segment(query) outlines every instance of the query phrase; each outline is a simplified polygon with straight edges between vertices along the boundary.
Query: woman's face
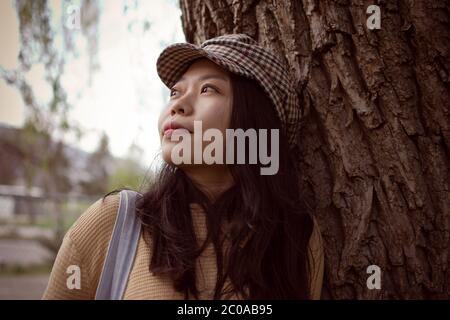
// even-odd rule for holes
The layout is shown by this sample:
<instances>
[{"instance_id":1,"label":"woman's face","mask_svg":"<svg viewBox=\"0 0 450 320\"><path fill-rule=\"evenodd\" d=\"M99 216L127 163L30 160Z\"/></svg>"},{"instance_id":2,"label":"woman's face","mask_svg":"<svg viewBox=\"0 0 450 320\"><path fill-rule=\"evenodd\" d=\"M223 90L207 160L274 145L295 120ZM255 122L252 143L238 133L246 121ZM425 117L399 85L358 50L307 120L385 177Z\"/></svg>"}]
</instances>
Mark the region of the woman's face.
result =
<instances>
[{"instance_id":1,"label":"woman's face","mask_svg":"<svg viewBox=\"0 0 450 320\"><path fill-rule=\"evenodd\" d=\"M194 140L194 121L201 121L202 127L202 133L211 128L219 129L225 138L225 130L229 127L231 115L232 103L232 96L231 79L227 71L206 58L202 58L193 62L176 84L171 88L169 101L167 106L163 110L160 115L158 125L161 141L162 153L163 159L168 163L173 163L171 159L171 153L174 146L180 142L176 141L171 141L170 134L171 130L165 130L170 122L175 123L189 130L192 143ZM209 143L203 143L203 149ZM194 149L192 149L192 160Z\"/></svg>"}]
</instances>

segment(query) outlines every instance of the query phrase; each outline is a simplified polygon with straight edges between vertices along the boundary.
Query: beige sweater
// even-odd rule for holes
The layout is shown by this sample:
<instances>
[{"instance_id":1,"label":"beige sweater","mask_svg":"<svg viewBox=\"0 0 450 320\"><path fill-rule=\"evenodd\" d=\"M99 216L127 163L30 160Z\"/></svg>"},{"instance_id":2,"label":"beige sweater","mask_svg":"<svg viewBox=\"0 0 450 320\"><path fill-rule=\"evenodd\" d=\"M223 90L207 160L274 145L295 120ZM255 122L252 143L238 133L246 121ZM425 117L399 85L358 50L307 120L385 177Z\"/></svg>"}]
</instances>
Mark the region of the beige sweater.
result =
<instances>
[{"instance_id":1,"label":"beige sweater","mask_svg":"<svg viewBox=\"0 0 450 320\"><path fill-rule=\"evenodd\" d=\"M94 299L97 287L113 229L119 203L119 195L107 196L104 202L100 199L87 209L70 228L64 238L54 263L48 284L42 299ZM141 232L137 250L135 258L124 294L124 299L159 299L164 300L184 298L183 294L174 290L170 280L165 277L153 275L148 269L151 253L151 247L144 240L145 233ZM200 293L200 299L212 299L217 276L217 270L215 252L211 242L197 261L197 287ZM313 231L310 243L313 254L312 277L311 287L313 294L313 299L320 299L323 274L323 256L322 241L319 230L316 225ZM203 241L206 237L205 215L201 208L193 204L191 208L195 231L199 241ZM69 266L75 265L80 267L81 288L68 289L67 280L73 272L67 272ZM231 299L241 299L234 295Z\"/></svg>"}]
</instances>

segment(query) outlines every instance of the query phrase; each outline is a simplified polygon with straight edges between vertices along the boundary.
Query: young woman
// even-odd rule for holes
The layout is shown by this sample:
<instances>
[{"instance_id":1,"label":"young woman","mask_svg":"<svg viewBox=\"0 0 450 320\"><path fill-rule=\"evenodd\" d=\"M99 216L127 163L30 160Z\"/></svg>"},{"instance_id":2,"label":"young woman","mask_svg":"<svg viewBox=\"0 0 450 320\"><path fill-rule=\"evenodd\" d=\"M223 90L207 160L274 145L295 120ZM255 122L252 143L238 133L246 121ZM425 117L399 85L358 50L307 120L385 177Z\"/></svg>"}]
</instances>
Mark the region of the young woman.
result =
<instances>
[{"instance_id":1,"label":"young woman","mask_svg":"<svg viewBox=\"0 0 450 320\"><path fill-rule=\"evenodd\" d=\"M208 40L200 48L187 44L169 46L158 59L158 72L162 79L170 88L170 100L160 116L158 125L164 162L153 183L136 204L136 213L143 224L134 260L123 297L125 299L320 299L323 274L323 253L320 232L311 215L307 212L299 191L296 164L290 149L291 133L287 127L291 106L278 105L273 95L283 91L282 86L269 85L260 75L278 62L272 54L245 35L227 35ZM55 262L44 299L94 299L117 212L119 198L117 194L111 194L95 203L75 222L66 235ZM175 163L173 154L179 142L171 138L176 134L195 137L195 122L202 124L202 130L215 129L226 139L226 129L260 129L277 130L279 139L266 139L268 149L276 156L277 170L275 174L261 175L262 162L259 157L255 163L250 162L250 153L255 151L248 142L244 149L234 148L234 161L241 151L246 152L244 163L219 163L194 162L195 154L191 155L190 161ZM67 267L77 265L81 271L80 288L67 288ZM254 52L261 59L261 51L270 58L248 61ZM273 81L284 81L285 69L283 74L273 73ZM209 143L201 141L201 151L205 151ZM261 136L257 136L258 145L261 149ZM229 152L225 142L223 153Z\"/></svg>"}]
</instances>

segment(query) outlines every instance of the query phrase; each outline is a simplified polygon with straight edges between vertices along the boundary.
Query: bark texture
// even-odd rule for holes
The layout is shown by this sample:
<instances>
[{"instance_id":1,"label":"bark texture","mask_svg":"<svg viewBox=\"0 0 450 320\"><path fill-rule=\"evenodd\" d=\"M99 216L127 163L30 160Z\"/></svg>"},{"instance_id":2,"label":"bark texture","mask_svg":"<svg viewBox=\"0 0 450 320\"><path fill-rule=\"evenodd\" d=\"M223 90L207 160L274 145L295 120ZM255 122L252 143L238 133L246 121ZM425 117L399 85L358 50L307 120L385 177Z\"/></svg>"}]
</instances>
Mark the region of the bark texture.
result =
<instances>
[{"instance_id":1,"label":"bark texture","mask_svg":"<svg viewBox=\"0 0 450 320\"><path fill-rule=\"evenodd\" d=\"M299 140L299 164L302 171L301 182L303 193L313 203L315 215L319 222L324 240L326 262L323 299L448 299L450 295L450 185L449 167L450 125L449 107L450 103L450 2L445 0L385 1L244 0L181 0L182 22L187 41L198 44L209 38L226 33L246 33L281 56L290 67L304 114ZM366 13L367 6L374 4L381 8L381 30L368 30L366 22L370 15ZM381 268L381 290L369 290L366 284L368 278L367 267L374 264Z\"/></svg>"}]
</instances>

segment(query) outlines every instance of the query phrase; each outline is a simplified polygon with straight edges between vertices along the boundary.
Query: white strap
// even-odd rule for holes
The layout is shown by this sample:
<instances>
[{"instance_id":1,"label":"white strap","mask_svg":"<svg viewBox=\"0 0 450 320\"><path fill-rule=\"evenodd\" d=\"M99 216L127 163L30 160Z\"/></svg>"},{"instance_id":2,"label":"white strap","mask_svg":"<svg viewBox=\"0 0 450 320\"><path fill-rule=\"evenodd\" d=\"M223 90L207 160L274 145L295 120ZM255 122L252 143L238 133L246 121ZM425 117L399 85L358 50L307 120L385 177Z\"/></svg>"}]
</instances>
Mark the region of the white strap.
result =
<instances>
[{"instance_id":1,"label":"white strap","mask_svg":"<svg viewBox=\"0 0 450 320\"><path fill-rule=\"evenodd\" d=\"M120 193L120 203L113 231L97 289L95 300L121 300L123 296L131 269L133 264L141 229L141 223L135 213L135 203L138 193L130 190L122 190Z\"/></svg>"}]
</instances>

